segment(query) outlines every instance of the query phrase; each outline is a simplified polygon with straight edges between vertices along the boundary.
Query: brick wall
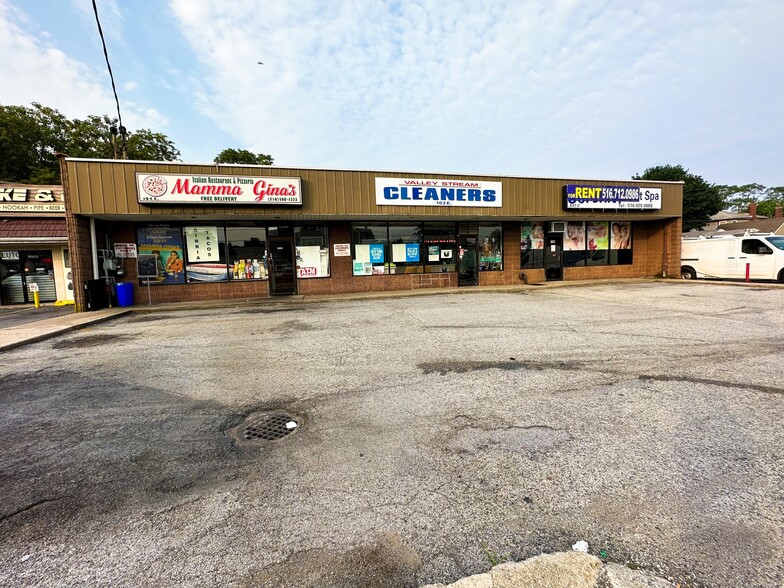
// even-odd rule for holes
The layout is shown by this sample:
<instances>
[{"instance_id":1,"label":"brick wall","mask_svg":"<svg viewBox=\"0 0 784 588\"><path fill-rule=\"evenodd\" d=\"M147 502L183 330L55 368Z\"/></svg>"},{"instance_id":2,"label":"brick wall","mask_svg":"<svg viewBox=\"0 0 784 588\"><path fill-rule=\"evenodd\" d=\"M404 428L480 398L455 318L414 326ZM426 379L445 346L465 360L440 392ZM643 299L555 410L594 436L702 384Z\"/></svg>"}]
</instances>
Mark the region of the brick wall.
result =
<instances>
[{"instance_id":1,"label":"brick wall","mask_svg":"<svg viewBox=\"0 0 784 588\"><path fill-rule=\"evenodd\" d=\"M92 259L89 218L75 216L71 211L67 166L61 157L60 165L64 188L65 215L68 238L70 260L73 280L76 311L86 311L86 294L84 290L84 283L93 277Z\"/></svg>"},{"instance_id":2,"label":"brick wall","mask_svg":"<svg viewBox=\"0 0 784 588\"><path fill-rule=\"evenodd\" d=\"M353 276L351 257L334 257L334 243L351 243L351 222L334 222L329 225L330 247L330 278L298 279L298 294L309 295L457 287L457 273L419 273L378 276ZM649 277L661 275L666 264L667 276L674 277L679 276L680 258L680 219L635 223L633 234L633 264L629 265L574 267L564 268L564 280L574 280ZM224 299L241 299L269 296L269 282L261 280L216 283L151 286L150 291L153 303ZM480 272L480 286L531 284L545 281L544 269L520 269L519 223L505 222L503 226L503 248L504 270ZM74 216L66 211L74 270L76 299L80 310L84 309L83 283L92 277L92 269L88 219ZM138 282L136 264L130 259L123 264L127 274L122 281L134 283L134 297L136 304L146 304L148 299L147 286ZM131 223L113 223L109 228L114 242L136 242L136 225ZM665 243L671 248L665 262L664 248Z\"/></svg>"},{"instance_id":3,"label":"brick wall","mask_svg":"<svg viewBox=\"0 0 784 588\"><path fill-rule=\"evenodd\" d=\"M664 224L662 220L643 223L633 223L633 263L628 265L587 266L583 267L564 267L564 280L610 279L617 278L633 278L654 277L662 274L664 258L663 248L664 244Z\"/></svg>"},{"instance_id":4,"label":"brick wall","mask_svg":"<svg viewBox=\"0 0 784 588\"><path fill-rule=\"evenodd\" d=\"M666 277L671 278L680 278L681 255L682 237L682 219L678 218L669 220L665 222L665 241L667 248L666 271Z\"/></svg>"}]
</instances>

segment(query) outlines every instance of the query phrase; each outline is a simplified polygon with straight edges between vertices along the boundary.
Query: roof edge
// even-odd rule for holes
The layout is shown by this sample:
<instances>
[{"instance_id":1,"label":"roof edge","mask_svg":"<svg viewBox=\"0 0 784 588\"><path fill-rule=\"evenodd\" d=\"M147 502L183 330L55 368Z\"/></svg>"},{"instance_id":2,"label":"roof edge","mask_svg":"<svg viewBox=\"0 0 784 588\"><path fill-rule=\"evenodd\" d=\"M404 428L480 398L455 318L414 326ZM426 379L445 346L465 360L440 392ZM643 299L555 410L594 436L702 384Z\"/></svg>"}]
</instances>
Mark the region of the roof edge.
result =
<instances>
[{"instance_id":1,"label":"roof edge","mask_svg":"<svg viewBox=\"0 0 784 588\"><path fill-rule=\"evenodd\" d=\"M182 165L190 165L220 168L221 167L239 167L255 169L298 169L320 171L380 173L390 173L410 176L416 174L474 177L490 177L514 179L563 180L571 178L565 177L541 176L531 176L500 174L433 171L419 170L415 171L407 170L395 170L340 168L322 167L307 167L272 165L231 164L217 164L213 162L205 163L196 162L137 160L98 159L86 158L64 157L66 162L85 162L131 164ZM571 179L576 179L582 181L607 182L631 182L653 184L664 184L683 185L684 181L671 181L637 180L630 178L615 179L605 178L576 178L572 175Z\"/></svg>"}]
</instances>

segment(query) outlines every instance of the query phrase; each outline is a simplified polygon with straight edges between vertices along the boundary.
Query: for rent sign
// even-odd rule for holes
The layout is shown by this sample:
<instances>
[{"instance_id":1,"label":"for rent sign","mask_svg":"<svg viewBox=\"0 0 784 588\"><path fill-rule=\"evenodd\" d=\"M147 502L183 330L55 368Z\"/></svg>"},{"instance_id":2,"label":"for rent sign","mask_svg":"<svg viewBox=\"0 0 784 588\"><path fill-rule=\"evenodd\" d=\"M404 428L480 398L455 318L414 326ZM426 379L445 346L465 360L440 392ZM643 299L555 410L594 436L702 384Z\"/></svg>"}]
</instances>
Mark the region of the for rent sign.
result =
<instances>
[{"instance_id":1,"label":"for rent sign","mask_svg":"<svg viewBox=\"0 0 784 588\"><path fill-rule=\"evenodd\" d=\"M627 210L656 210L661 209L662 197L662 188L656 188L621 186L600 186L578 185L567 185L564 190L564 209L604 209Z\"/></svg>"},{"instance_id":2,"label":"for rent sign","mask_svg":"<svg viewBox=\"0 0 784 588\"><path fill-rule=\"evenodd\" d=\"M214 175L185 175L136 173L138 202L145 204L189 204L244 205L302 205L302 198L300 178Z\"/></svg>"}]
</instances>

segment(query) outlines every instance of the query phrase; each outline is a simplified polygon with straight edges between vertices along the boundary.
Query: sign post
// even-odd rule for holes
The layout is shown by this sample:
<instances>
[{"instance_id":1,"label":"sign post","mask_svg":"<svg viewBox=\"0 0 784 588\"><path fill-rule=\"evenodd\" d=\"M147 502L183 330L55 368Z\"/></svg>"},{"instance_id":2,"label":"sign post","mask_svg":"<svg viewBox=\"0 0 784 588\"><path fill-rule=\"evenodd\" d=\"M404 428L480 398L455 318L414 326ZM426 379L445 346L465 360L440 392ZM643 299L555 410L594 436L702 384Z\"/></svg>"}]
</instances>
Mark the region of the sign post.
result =
<instances>
[{"instance_id":1,"label":"sign post","mask_svg":"<svg viewBox=\"0 0 784 588\"><path fill-rule=\"evenodd\" d=\"M31 283L29 286L29 290L33 293L34 301L34 305L36 309L40 308L39 287L37 283Z\"/></svg>"},{"instance_id":2,"label":"sign post","mask_svg":"<svg viewBox=\"0 0 784 588\"><path fill-rule=\"evenodd\" d=\"M151 305L150 279L159 277L158 269L159 271L157 256L152 254L139 254L137 257L137 274L140 279L146 279L146 283L148 292L148 305Z\"/></svg>"}]
</instances>

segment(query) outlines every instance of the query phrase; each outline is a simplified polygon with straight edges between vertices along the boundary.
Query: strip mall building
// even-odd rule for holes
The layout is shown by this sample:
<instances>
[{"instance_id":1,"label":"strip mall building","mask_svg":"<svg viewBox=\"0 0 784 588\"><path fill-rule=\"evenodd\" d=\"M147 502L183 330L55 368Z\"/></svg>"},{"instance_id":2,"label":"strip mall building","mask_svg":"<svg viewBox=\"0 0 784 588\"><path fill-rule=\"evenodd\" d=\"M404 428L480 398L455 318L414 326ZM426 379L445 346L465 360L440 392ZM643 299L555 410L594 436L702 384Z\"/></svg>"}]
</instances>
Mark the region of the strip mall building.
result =
<instances>
[{"instance_id":1,"label":"strip mall building","mask_svg":"<svg viewBox=\"0 0 784 588\"><path fill-rule=\"evenodd\" d=\"M72 302L74 298L72 275L70 265L62 185L48 185L4 184L0 185L0 305L32 304L34 300L33 290L38 290L40 302Z\"/></svg>"},{"instance_id":2,"label":"strip mall building","mask_svg":"<svg viewBox=\"0 0 784 588\"><path fill-rule=\"evenodd\" d=\"M671 276L679 276L683 183L532 178L449 174L305 169L270 167L74 159L61 158L77 308L84 311L88 305L87 282L95 279L133 283L136 303L169 302L295 294L318 294L537 283L546 281Z\"/></svg>"}]
</instances>

